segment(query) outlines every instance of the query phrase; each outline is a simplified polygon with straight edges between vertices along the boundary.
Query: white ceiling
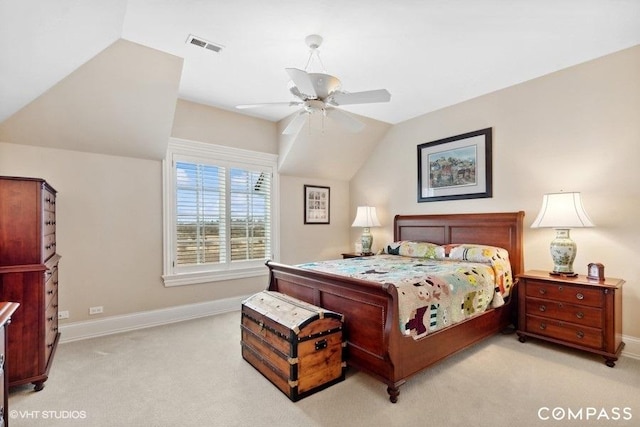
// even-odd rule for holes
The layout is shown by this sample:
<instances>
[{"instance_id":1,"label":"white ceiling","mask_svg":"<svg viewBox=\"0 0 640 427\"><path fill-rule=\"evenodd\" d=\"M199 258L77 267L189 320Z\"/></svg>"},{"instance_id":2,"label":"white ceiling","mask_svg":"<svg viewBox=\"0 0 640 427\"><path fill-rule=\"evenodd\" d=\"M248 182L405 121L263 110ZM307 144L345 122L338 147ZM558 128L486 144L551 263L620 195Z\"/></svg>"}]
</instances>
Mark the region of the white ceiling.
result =
<instances>
[{"instance_id":1,"label":"white ceiling","mask_svg":"<svg viewBox=\"0 0 640 427\"><path fill-rule=\"evenodd\" d=\"M303 39L310 34L320 34L325 40L319 51L327 72L340 78L345 92L385 88L392 94L390 103L343 107L348 111L392 124L640 43L640 1L636 0L343 0L280 0L276 1L252 0L0 0L0 123L117 39L122 38L185 58L179 92L182 98L231 110L238 104L287 101L295 99L288 91L286 67L304 68L309 53ZM276 122L294 112L296 107L254 109L250 113ZM223 52L217 54L184 43L191 34L224 46Z\"/></svg>"}]
</instances>

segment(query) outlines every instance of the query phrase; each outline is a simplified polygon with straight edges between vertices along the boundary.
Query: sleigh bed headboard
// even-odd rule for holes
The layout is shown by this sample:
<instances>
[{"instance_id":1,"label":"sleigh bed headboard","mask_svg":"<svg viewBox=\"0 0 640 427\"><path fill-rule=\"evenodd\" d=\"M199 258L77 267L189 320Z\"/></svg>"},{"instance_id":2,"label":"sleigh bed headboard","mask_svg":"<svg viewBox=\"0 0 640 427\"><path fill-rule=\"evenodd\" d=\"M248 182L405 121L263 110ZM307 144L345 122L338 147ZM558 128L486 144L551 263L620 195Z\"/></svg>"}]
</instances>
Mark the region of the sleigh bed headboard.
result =
<instances>
[{"instance_id":1,"label":"sleigh bed headboard","mask_svg":"<svg viewBox=\"0 0 640 427\"><path fill-rule=\"evenodd\" d=\"M442 245L468 243L480 244L500 247L508 250L514 277L524 272L523 244L522 240L524 211L518 212L426 215L396 215L394 219L394 241L402 240L425 241Z\"/></svg>"}]
</instances>

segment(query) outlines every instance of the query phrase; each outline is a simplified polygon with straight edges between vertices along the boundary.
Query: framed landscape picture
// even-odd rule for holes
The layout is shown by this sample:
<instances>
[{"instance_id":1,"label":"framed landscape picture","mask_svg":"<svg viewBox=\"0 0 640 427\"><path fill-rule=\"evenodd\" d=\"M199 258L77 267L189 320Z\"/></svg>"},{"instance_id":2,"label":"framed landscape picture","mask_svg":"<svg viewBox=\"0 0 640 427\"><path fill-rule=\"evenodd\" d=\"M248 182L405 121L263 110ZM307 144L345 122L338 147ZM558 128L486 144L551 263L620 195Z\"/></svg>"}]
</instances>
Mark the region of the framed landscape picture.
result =
<instances>
[{"instance_id":1,"label":"framed landscape picture","mask_svg":"<svg viewBox=\"0 0 640 427\"><path fill-rule=\"evenodd\" d=\"M492 197L492 127L418 145L418 202L424 202Z\"/></svg>"},{"instance_id":2,"label":"framed landscape picture","mask_svg":"<svg viewBox=\"0 0 640 427\"><path fill-rule=\"evenodd\" d=\"M330 224L330 187L306 185L304 185L304 224Z\"/></svg>"}]
</instances>

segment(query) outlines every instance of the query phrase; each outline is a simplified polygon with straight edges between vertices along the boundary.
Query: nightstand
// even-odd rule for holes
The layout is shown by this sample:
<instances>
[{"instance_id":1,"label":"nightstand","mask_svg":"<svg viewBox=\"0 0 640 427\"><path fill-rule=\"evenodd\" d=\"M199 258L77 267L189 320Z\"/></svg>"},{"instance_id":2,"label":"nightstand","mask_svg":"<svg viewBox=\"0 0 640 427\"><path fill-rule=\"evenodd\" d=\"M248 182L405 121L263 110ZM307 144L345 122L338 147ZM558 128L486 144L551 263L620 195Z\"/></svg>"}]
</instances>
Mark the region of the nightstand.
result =
<instances>
[{"instance_id":1,"label":"nightstand","mask_svg":"<svg viewBox=\"0 0 640 427\"><path fill-rule=\"evenodd\" d=\"M373 253L366 254L356 253L343 253L341 254L343 258L344 259L353 258L371 256L375 254Z\"/></svg>"},{"instance_id":2,"label":"nightstand","mask_svg":"<svg viewBox=\"0 0 640 427\"><path fill-rule=\"evenodd\" d=\"M583 275L572 277L553 276L544 271L528 271L519 276L518 295L518 327L517 332L520 341L524 343L527 337L533 337L555 343L601 355L605 358L606 366L613 367L625 344L622 340L622 285L626 282L622 279L606 278L602 281L590 280Z\"/></svg>"}]
</instances>

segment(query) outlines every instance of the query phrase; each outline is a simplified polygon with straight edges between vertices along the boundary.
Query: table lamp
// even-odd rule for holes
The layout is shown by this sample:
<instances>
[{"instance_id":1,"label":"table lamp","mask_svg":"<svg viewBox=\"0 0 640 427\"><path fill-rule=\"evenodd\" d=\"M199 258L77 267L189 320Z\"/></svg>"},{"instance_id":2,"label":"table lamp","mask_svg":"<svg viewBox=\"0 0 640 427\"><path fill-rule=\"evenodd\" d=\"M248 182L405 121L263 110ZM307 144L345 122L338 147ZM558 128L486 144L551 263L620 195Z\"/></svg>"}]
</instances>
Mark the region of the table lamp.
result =
<instances>
[{"instance_id":1,"label":"table lamp","mask_svg":"<svg viewBox=\"0 0 640 427\"><path fill-rule=\"evenodd\" d=\"M593 227L594 225L585 211L581 201L580 193L576 192L562 193L544 194L542 206L538 215L531 226L533 228L556 228L556 236L549 246L554 265L553 271L549 274L571 277L578 276L573 270L573 264L577 251L577 245L570 237L570 228Z\"/></svg>"},{"instance_id":2,"label":"table lamp","mask_svg":"<svg viewBox=\"0 0 640 427\"><path fill-rule=\"evenodd\" d=\"M376 208L368 206L358 206L356 217L351 227L364 227L361 238L362 248L362 255L370 255L372 254L371 250L373 238L370 232L370 227L379 226L381 225L377 217Z\"/></svg>"}]
</instances>

